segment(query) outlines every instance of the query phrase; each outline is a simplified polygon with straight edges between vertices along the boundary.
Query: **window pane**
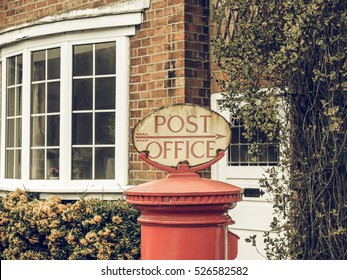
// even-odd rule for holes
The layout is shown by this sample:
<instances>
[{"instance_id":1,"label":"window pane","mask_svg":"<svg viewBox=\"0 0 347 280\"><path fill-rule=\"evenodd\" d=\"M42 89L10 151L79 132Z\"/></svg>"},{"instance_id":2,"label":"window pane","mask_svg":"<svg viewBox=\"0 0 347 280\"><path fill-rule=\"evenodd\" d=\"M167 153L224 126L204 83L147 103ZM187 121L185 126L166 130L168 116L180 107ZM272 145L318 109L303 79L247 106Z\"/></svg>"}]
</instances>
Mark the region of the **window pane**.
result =
<instances>
[{"instance_id":1,"label":"window pane","mask_svg":"<svg viewBox=\"0 0 347 280\"><path fill-rule=\"evenodd\" d=\"M95 107L97 110L104 109L115 109L115 78L99 78L94 82L96 82L95 95Z\"/></svg>"},{"instance_id":2,"label":"window pane","mask_svg":"<svg viewBox=\"0 0 347 280\"><path fill-rule=\"evenodd\" d=\"M45 179L45 152L44 154L45 150L43 149L33 149L31 152L31 174L30 178L33 179Z\"/></svg>"},{"instance_id":3,"label":"window pane","mask_svg":"<svg viewBox=\"0 0 347 280\"><path fill-rule=\"evenodd\" d=\"M21 177L21 150L15 150L15 179L20 179Z\"/></svg>"},{"instance_id":4,"label":"window pane","mask_svg":"<svg viewBox=\"0 0 347 280\"><path fill-rule=\"evenodd\" d=\"M83 76L92 75L93 73L93 45L83 45L79 46L74 46L74 53L73 62L74 60L73 67L73 75L76 76Z\"/></svg>"},{"instance_id":5,"label":"window pane","mask_svg":"<svg viewBox=\"0 0 347 280\"><path fill-rule=\"evenodd\" d=\"M245 130L242 125L240 128L240 143L247 143L249 142L247 138L244 136Z\"/></svg>"},{"instance_id":6,"label":"window pane","mask_svg":"<svg viewBox=\"0 0 347 280\"><path fill-rule=\"evenodd\" d=\"M59 162L59 149L47 149L47 179L56 179L51 177L55 177L59 178L59 171L60 167Z\"/></svg>"},{"instance_id":7,"label":"window pane","mask_svg":"<svg viewBox=\"0 0 347 280\"><path fill-rule=\"evenodd\" d=\"M90 113L83 113L79 114L73 114L72 139L72 144L75 145L92 144L92 114Z\"/></svg>"},{"instance_id":8,"label":"window pane","mask_svg":"<svg viewBox=\"0 0 347 280\"><path fill-rule=\"evenodd\" d=\"M16 147L21 147L22 139L22 120L21 118L17 118L16 121L16 136L15 143Z\"/></svg>"},{"instance_id":9,"label":"window pane","mask_svg":"<svg viewBox=\"0 0 347 280\"><path fill-rule=\"evenodd\" d=\"M240 161L239 148L239 146L237 145L232 145L231 147L230 145L229 154L229 162L231 162L231 164L236 163L238 165Z\"/></svg>"},{"instance_id":10,"label":"window pane","mask_svg":"<svg viewBox=\"0 0 347 280\"><path fill-rule=\"evenodd\" d=\"M18 55L20 56L17 56L17 60L16 77L16 84L21 84L22 82L22 71L23 67L22 62L22 55Z\"/></svg>"},{"instance_id":11,"label":"window pane","mask_svg":"<svg viewBox=\"0 0 347 280\"><path fill-rule=\"evenodd\" d=\"M47 72L48 78L46 79L59 79L60 77L60 48L54 48L56 49L51 49L47 51Z\"/></svg>"},{"instance_id":12,"label":"window pane","mask_svg":"<svg viewBox=\"0 0 347 280\"><path fill-rule=\"evenodd\" d=\"M51 82L47 84L47 112L50 113L56 112L60 112L60 82Z\"/></svg>"},{"instance_id":13,"label":"window pane","mask_svg":"<svg viewBox=\"0 0 347 280\"><path fill-rule=\"evenodd\" d=\"M95 116L95 144L114 144L115 142L115 113L96 113Z\"/></svg>"},{"instance_id":14,"label":"window pane","mask_svg":"<svg viewBox=\"0 0 347 280\"><path fill-rule=\"evenodd\" d=\"M110 43L106 43L96 44L95 47L95 51L96 59L95 57L96 69L96 75L108 74L112 74L116 73L116 45L115 41Z\"/></svg>"},{"instance_id":15,"label":"window pane","mask_svg":"<svg viewBox=\"0 0 347 280\"><path fill-rule=\"evenodd\" d=\"M278 160L278 147L275 145L269 145L268 150L268 158L269 162L277 162Z\"/></svg>"},{"instance_id":16,"label":"window pane","mask_svg":"<svg viewBox=\"0 0 347 280\"><path fill-rule=\"evenodd\" d=\"M16 57L11 57L7 59L7 65L6 63L7 69L7 86L15 85L16 83L16 64Z\"/></svg>"},{"instance_id":17,"label":"window pane","mask_svg":"<svg viewBox=\"0 0 347 280\"><path fill-rule=\"evenodd\" d=\"M238 144L239 142L239 137L240 129L239 127L235 127L231 129L231 135L232 135L231 139L231 143L233 143Z\"/></svg>"},{"instance_id":18,"label":"window pane","mask_svg":"<svg viewBox=\"0 0 347 280\"><path fill-rule=\"evenodd\" d=\"M6 135L6 147L15 147L14 145L14 141L15 123L15 119L9 119L7 120Z\"/></svg>"},{"instance_id":19,"label":"window pane","mask_svg":"<svg viewBox=\"0 0 347 280\"><path fill-rule=\"evenodd\" d=\"M31 109L31 113L34 114L45 113L45 84L43 83L39 84L35 84L32 86L32 90Z\"/></svg>"},{"instance_id":20,"label":"window pane","mask_svg":"<svg viewBox=\"0 0 347 280\"><path fill-rule=\"evenodd\" d=\"M59 115L55 115L53 116L47 116L47 146L59 146L60 132L59 134L60 122L60 117Z\"/></svg>"},{"instance_id":21,"label":"window pane","mask_svg":"<svg viewBox=\"0 0 347 280\"><path fill-rule=\"evenodd\" d=\"M106 148L95 148L95 179L114 179L115 177L115 149L113 148L108 147Z\"/></svg>"},{"instance_id":22,"label":"window pane","mask_svg":"<svg viewBox=\"0 0 347 280\"><path fill-rule=\"evenodd\" d=\"M91 79L79 79L73 81L73 110L91 110L93 107L93 80Z\"/></svg>"},{"instance_id":23,"label":"window pane","mask_svg":"<svg viewBox=\"0 0 347 280\"><path fill-rule=\"evenodd\" d=\"M259 147L258 160L261 165L265 163L266 165L267 161L267 145L259 145Z\"/></svg>"},{"instance_id":24,"label":"window pane","mask_svg":"<svg viewBox=\"0 0 347 280\"><path fill-rule=\"evenodd\" d=\"M32 54L32 81L40 81L45 80L45 50L41 51L33 52Z\"/></svg>"},{"instance_id":25,"label":"window pane","mask_svg":"<svg viewBox=\"0 0 347 280\"><path fill-rule=\"evenodd\" d=\"M73 148L72 151L72 179L92 179L92 148Z\"/></svg>"},{"instance_id":26,"label":"window pane","mask_svg":"<svg viewBox=\"0 0 347 280\"><path fill-rule=\"evenodd\" d=\"M31 146L33 147L44 146L45 144L45 117L43 116L39 116L37 117L32 117L31 124L32 129L31 134Z\"/></svg>"},{"instance_id":27,"label":"window pane","mask_svg":"<svg viewBox=\"0 0 347 280\"><path fill-rule=\"evenodd\" d=\"M268 142L268 139L265 133L260 131L258 131L258 142L264 143Z\"/></svg>"},{"instance_id":28,"label":"window pane","mask_svg":"<svg viewBox=\"0 0 347 280\"><path fill-rule=\"evenodd\" d=\"M240 148L240 161L243 162L248 163L248 145L241 145Z\"/></svg>"},{"instance_id":29,"label":"window pane","mask_svg":"<svg viewBox=\"0 0 347 280\"><path fill-rule=\"evenodd\" d=\"M6 153L6 178L14 178L14 150L7 150Z\"/></svg>"},{"instance_id":30,"label":"window pane","mask_svg":"<svg viewBox=\"0 0 347 280\"><path fill-rule=\"evenodd\" d=\"M21 87L17 87L17 90L16 94L17 92L16 107L16 114L17 116L21 116L22 114L22 89Z\"/></svg>"},{"instance_id":31,"label":"window pane","mask_svg":"<svg viewBox=\"0 0 347 280\"><path fill-rule=\"evenodd\" d=\"M15 107L16 109L15 102L16 97L15 92L15 88L9 88L7 92L7 116L15 116Z\"/></svg>"}]
</instances>

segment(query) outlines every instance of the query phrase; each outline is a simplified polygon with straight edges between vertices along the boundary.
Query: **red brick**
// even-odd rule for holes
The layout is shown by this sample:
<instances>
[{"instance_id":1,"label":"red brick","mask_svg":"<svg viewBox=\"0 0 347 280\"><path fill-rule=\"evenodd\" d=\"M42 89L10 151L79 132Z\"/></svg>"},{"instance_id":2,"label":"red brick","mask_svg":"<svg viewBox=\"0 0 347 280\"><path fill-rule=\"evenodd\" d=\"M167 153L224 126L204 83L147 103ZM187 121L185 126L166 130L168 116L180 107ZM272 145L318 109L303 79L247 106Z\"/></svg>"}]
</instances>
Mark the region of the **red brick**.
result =
<instances>
[{"instance_id":1,"label":"red brick","mask_svg":"<svg viewBox=\"0 0 347 280\"><path fill-rule=\"evenodd\" d=\"M141 101L143 99L149 99L151 94L149 91L145 91L147 92L142 92L140 93L140 97Z\"/></svg>"},{"instance_id":2,"label":"red brick","mask_svg":"<svg viewBox=\"0 0 347 280\"><path fill-rule=\"evenodd\" d=\"M147 84L145 83L141 83L143 84L139 84L138 87L138 91L146 91L147 89Z\"/></svg>"},{"instance_id":3,"label":"red brick","mask_svg":"<svg viewBox=\"0 0 347 280\"><path fill-rule=\"evenodd\" d=\"M151 92L151 97L154 98L162 98L167 96L167 94L166 90L165 90L159 89L161 90L155 90Z\"/></svg>"},{"instance_id":4,"label":"red brick","mask_svg":"<svg viewBox=\"0 0 347 280\"><path fill-rule=\"evenodd\" d=\"M155 45L166 43L168 40L168 38L166 34L164 35L156 36L151 39L152 44Z\"/></svg>"},{"instance_id":5,"label":"red brick","mask_svg":"<svg viewBox=\"0 0 347 280\"><path fill-rule=\"evenodd\" d=\"M60 0L47 0L47 5L57 4L59 1Z\"/></svg>"},{"instance_id":6,"label":"red brick","mask_svg":"<svg viewBox=\"0 0 347 280\"><path fill-rule=\"evenodd\" d=\"M166 53L163 53L159 54L154 54L152 57L152 61L153 63L158 62L166 61L168 58L168 54Z\"/></svg>"},{"instance_id":7,"label":"red brick","mask_svg":"<svg viewBox=\"0 0 347 280\"><path fill-rule=\"evenodd\" d=\"M152 4L152 9L156 10L157 9L163 8L167 6L167 0L152 0L151 3L152 1L151 6Z\"/></svg>"},{"instance_id":8,"label":"red brick","mask_svg":"<svg viewBox=\"0 0 347 280\"><path fill-rule=\"evenodd\" d=\"M142 77L142 82L146 82L150 81L151 78L151 74L147 73L148 74L143 74Z\"/></svg>"}]
</instances>

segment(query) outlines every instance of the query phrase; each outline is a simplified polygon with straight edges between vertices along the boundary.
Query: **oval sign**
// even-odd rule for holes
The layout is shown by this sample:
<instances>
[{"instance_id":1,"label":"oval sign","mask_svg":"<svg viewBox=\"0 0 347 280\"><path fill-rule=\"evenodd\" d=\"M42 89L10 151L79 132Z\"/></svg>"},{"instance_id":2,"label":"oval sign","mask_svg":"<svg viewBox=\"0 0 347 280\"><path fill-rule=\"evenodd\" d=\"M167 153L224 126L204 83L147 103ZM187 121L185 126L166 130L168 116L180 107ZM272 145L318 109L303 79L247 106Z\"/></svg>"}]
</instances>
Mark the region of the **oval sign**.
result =
<instances>
[{"instance_id":1,"label":"oval sign","mask_svg":"<svg viewBox=\"0 0 347 280\"><path fill-rule=\"evenodd\" d=\"M187 162L190 167L198 166L209 162L215 159L219 150L225 151L229 146L231 137L231 130L228 122L219 114L205 107L191 104L177 104L167 107L163 107L152 112L146 116L135 126L133 134L133 143L136 149L139 153L144 152L148 153L147 157L152 161L164 166L175 167L181 162Z\"/></svg>"}]
</instances>

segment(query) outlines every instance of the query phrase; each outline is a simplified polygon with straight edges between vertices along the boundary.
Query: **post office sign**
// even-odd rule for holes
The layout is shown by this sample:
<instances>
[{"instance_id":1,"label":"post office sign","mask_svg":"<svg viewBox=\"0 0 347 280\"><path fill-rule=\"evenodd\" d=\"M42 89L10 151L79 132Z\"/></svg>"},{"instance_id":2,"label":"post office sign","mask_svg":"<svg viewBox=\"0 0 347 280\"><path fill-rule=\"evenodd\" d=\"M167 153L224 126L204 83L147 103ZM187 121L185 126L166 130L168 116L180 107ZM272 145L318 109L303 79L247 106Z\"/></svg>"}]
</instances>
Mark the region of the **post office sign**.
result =
<instances>
[{"instance_id":1,"label":"post office sign","mask_svg":"<svg viewBox=\"0 0 347 280\"><path fill-rule=\"evenodd\" d=\"M205 107L191 104L177 104L167 107L163 107L152 112L143 118L135 127L133 133L133 144L138 152L147 152L148 159L159 164L170 167L175 167L181 162L188 162L190 167L198 166L209 162L216 158L219 150L225 151L229 147L231 136L231 130L228 122L219 114Z\"/></svg>"}]
</instances>

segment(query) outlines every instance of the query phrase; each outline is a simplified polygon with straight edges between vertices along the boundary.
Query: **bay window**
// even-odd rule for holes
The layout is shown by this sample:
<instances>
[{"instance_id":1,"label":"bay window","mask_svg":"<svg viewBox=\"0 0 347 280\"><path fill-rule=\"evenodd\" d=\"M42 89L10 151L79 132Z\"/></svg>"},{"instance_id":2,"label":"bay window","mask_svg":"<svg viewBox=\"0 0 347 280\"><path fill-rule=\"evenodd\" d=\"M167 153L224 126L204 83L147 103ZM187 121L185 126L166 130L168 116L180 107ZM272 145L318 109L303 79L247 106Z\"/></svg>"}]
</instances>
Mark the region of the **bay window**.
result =
<instances>
[{"instance_id":1,"label":"bay window","mask_svg":"<svg viewBox=\"0 0 347 280\"><path fill-rule=\"evenodd\" d=\"M3 54L3 76L2 137L1 184L9 189L24 186L30 190L47 191L51 188L58 192L62 189L67 192L82 192L89 191L96 192L127 184L128 164L128 82L129 40L123 33L118 36L109 30L101 32L86 32L82 35L73 33L49 38L33 40L7 48Z\"/></svg>"}]
</instances>

